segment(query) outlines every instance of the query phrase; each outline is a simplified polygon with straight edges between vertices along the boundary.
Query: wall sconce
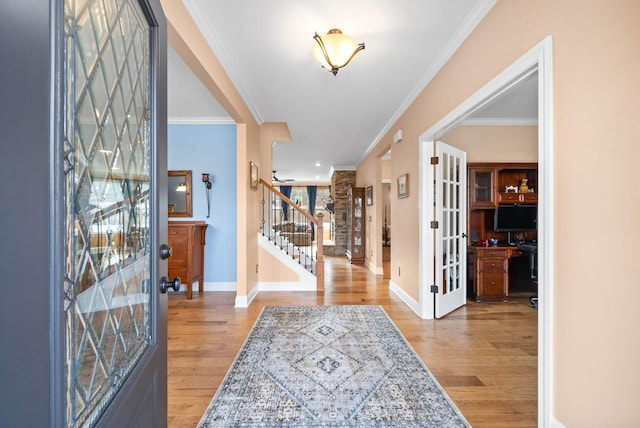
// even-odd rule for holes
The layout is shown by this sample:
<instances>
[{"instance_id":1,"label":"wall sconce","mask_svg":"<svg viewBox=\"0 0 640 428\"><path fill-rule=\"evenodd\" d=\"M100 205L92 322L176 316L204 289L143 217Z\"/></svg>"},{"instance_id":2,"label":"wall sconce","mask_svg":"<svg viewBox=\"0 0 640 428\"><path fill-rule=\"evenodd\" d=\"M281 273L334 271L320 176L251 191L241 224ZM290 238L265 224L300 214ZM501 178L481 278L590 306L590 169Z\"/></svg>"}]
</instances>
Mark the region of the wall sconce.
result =
<instances>
[{"instance_id":1,"label":"wall sconce","mask_svg":"<svg viewBox=\"0 0 640 428\"><path fill-rule=\"evenodd\" d=\"M318 43L314 50L314 54L317 60L321 63L323 67L331 72L335 76L340 68L345 67L357 53L365 48L364 43L356 43L351 37L344 34L338 29L330 29L326 36L322 37L315 33L314 40Z\"/></svg>"},{"instance_id":2,"label":"wall sconce","mask_svg":"<svg viewBox=\"0 0 640 428\"><path fill-rule=\"evenodd\" d=\"M186 192L186 186L185 182L180 182L176 189L177 192Z\"/></svg>"},{"instance_id":3,"label":"wall sconce","mask_svg":"<svg viewBox=\"0 0 640 428\"><path fill-rule=\"evenodd\" d=\"M205 185L206 190L207 211L207 216L205 217L209 218L210 216L210 189L212 188L212 184L210 180L210 174L208 173L202 173L202 181Z\"/></svg>"}]
</instances>

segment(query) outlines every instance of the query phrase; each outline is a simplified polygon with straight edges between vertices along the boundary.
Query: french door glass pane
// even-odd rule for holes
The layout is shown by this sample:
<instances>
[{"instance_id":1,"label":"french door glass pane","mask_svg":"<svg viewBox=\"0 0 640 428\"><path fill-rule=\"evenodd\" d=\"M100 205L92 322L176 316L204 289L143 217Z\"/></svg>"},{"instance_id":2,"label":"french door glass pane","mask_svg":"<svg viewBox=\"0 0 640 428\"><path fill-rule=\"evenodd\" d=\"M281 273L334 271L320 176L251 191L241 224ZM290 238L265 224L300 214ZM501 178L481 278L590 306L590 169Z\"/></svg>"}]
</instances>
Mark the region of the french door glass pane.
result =
<instances>
[{"instance_id":1,"label":"french door glass pane","mask_svg":"<svg viewBox=\"0 0 640 428\"><path fill-rule=\"evenodd\" d=\"M65 284L66 362L66 426L94 426L152 340L151 317L150 200L150 124L148 111L150 99L150 35L149 26L136 0L65 0L65 93L65 206L66 250Z\"/></svg>"}]
</instances>

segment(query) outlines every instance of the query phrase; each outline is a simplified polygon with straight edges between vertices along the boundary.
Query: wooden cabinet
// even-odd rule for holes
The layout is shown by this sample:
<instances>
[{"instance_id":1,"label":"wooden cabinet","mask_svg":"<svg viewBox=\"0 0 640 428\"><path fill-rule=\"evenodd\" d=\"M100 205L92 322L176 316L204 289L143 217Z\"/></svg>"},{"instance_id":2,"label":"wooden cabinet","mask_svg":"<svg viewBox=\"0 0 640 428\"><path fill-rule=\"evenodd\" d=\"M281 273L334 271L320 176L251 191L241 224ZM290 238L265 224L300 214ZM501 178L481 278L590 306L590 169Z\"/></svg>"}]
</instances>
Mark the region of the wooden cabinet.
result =
<instances>
[{"instance_id":1,"label":"wooden cabinet","mask_svg":"<svg viewBox=\"0 0 640 428\"><path fill-rule=\"evenodd\" d=\"M470 263L473 267L473 294L477 302L488 301L508 301L508 260L512 249L509 247L471 247L470 256Z\"/></svg>"},{"instance_id":2,"label":"wooden cabinet","mask_svg":"<svg viewBox=\"0 0 640 428\"><path fill-rule=\"evenodd\" d=\"M537 191L538 175L536 163L468 163L469 192L469 209L495 208L499 204L537 203ZM525 193L520 192L518 188L522 179L526 179L529 191Z\"/></svg>"},{"instance_id":3,"label":"wooden cabinet","mask_svg":"<svg viewBox=\"0 0 640 428\"><path fill-rule=\"evenodd\" d=\"M365 192L365 188L350 187L347 194L347 247L346 256L351 263L364 263L365 259L365 206L364 202Z\"/></svg>"},{"instance_id":4,"label":"wooden cabinet","mask_svg":"<svg viewBox=\"0 0 640 428\"><path fill-rule=\"evenodd\" d=\"M205 236L207 225L204 221L170 221L168 224L168 242L172 249L172 255L168 260L168 271L170 279L177 277L181 278L181 283L186 285L186 296L188 300L192 298L192 283L198 280L199 292L203 292L204 272L204 256Z\"/></svg>"},{"instance_id":5,"label":"wooden cabinet","mask_svg":"<svg viewBox=\"0 0 640 428\"><path fill-rule=\"evenodd\" d=\"M496 168L488 166L471 166L468 168L469 186L469 208L492 208L496 206Z\"/></svg>"},{"instance_id":6,"label":"wooden cabinet","mask_svg":"<svg viewBox=\"0 0 640 428\"><path fill-rule=\"evenodd\" d=\"M502 242L507 242L507 234L494 231L494 216L495 210L499 205L512 204L529 204L534 205L538 203L538 174L537 163L468 163L468 195L467 232L471 238L471 243L483 239L495 238ZM523 179L527 179L528 193L519 192L519 186ZM523 234L527 240L537 239L535 231L530 231Z\"/></svg>"}]
</instances>

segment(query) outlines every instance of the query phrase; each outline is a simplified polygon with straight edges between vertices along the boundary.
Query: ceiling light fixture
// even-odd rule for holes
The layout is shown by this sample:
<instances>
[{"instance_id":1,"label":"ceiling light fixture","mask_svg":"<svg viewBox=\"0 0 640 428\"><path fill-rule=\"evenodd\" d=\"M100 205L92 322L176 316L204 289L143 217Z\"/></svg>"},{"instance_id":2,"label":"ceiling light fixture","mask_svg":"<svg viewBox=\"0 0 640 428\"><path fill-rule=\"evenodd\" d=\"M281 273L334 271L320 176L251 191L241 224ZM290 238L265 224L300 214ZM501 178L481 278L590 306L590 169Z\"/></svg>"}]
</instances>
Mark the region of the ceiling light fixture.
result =
<instances>
[{"instance_id":1,"label":"ceiling light fixture","mask_svg":"<svg viewBox=\"0 0 640 428\"><path fill-rule=\"evenodd\" d=\"M340 68L345 67L357 53L365 48L365 43L357 43L350 37L344 34L338 29L330 29L325 37L321 37L316 32L313 38L318 43L314 50L314 54L316 58L322 65L326 69L331 72L335 76Z\"/></svg>"}]
</instances>

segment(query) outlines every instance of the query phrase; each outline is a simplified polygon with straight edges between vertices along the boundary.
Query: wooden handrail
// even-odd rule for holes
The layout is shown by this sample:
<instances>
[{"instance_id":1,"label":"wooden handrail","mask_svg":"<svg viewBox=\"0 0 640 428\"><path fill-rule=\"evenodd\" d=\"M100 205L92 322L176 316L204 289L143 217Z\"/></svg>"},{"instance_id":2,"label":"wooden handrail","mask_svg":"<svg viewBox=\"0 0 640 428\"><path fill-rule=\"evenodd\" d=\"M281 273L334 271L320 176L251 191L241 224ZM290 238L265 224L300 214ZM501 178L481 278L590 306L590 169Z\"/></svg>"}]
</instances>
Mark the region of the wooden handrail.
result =
<instances>
[{"instance_id":1,"label":"wooden handrail","mask_svg":"<svg viewBox=\"0 0 640 428\"><path fill-rule=\"evenodd\" d=\"M274 193L278 195L280 198L284 200L291 206L311 222L317 225L319 224L317 219L316 219L307 212L298 207L299 206L275 188L270 184L261 178L259 181Z\"/></svg>"}]
</instances>

